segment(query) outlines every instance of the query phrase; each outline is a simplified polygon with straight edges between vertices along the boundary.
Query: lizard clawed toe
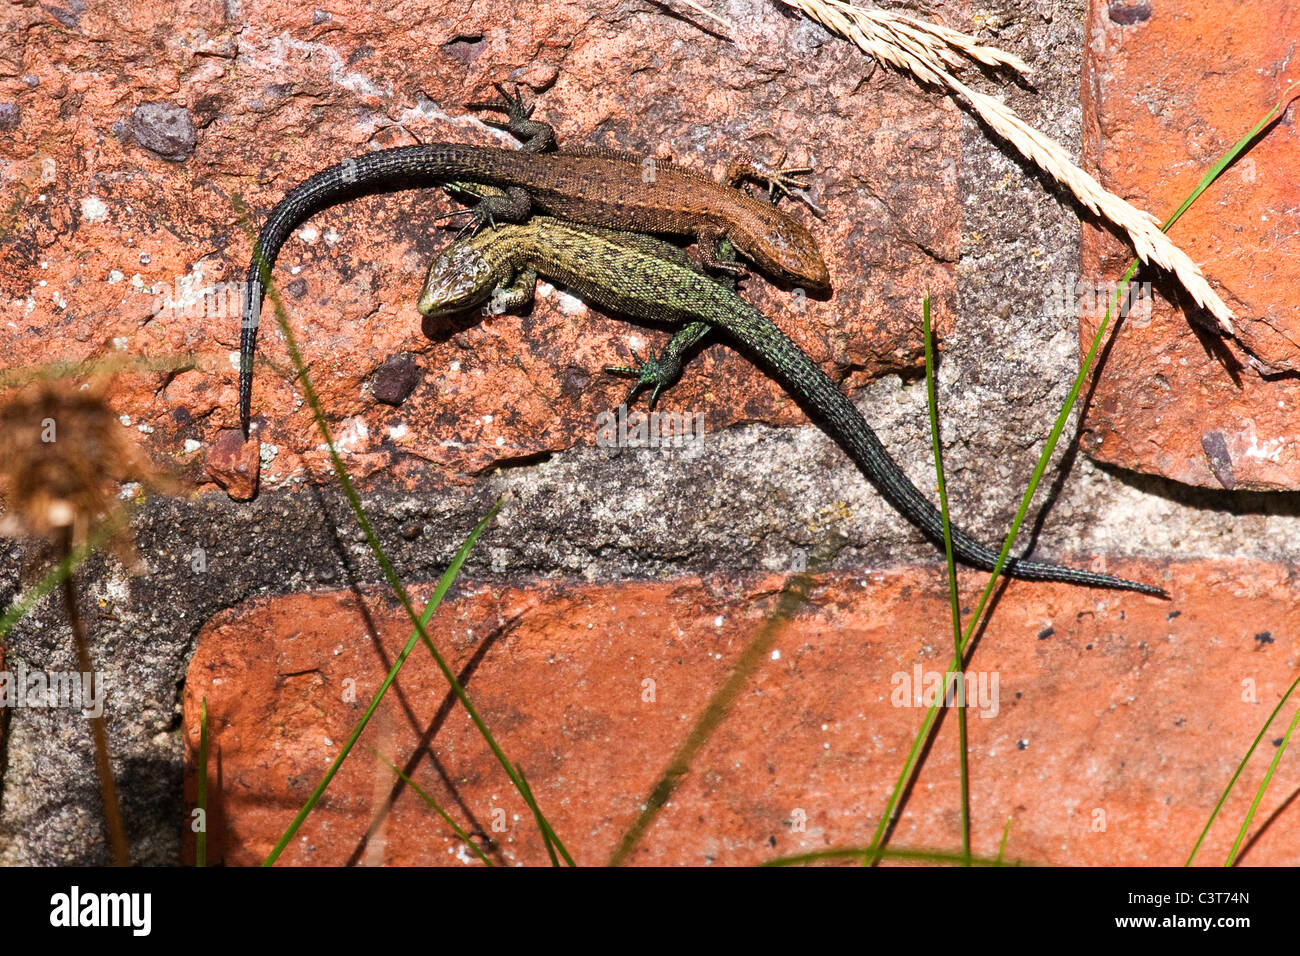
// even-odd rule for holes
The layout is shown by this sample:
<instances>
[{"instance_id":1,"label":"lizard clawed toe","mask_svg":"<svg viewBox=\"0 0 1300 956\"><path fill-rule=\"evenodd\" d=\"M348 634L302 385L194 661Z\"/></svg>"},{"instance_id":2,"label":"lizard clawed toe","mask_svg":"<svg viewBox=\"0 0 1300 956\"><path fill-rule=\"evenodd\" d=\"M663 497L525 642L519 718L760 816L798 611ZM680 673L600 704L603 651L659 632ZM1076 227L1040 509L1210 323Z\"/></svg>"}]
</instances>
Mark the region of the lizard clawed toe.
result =
<instances>
[{"instance_id":1,"label":"lizard clawed toe","mask_svg":"<svg viewBox=\"0 0 1300 956\"><path fill-rule=\"evenodd\" d=\"M469 216L471 217L475 215L475 210L471 209L457 209L433 218L433 222L438 223L450 220L464 216Z\"/></svg>"},{"instance_id":2,"label":"lizard clawed toe","mask_svg":"<svg viewBox=\"0 0 1300 956\"><path fill-rule=\"evenodd\" d=\"M499 99L492 101L478 101L465 104L465 109L494 111L504 113L508 121L484 120L485 124L504 129L508 129L513 124L524 122L531 119L536 104L527 104L519 91L519 83L514 83L514 94L507 92L503 84L497 81L493 84L499 95Z\"/></svg>"},{"instance_id":3,"label":"lizard clawed toe","mask_svg":"<svg viewBox=\"0 0 1300 956\"><path fill-rule=\"evenodd\" d=\"M755 163L753 171L761 182L765 181L768 187L769 199L774 200L779 195L789 195L793 189L806 190L810 188L809 184L800 177L813 171L812 166L784 166L788 154L784 150L780 157L770 165Z\"/></svg>"},{"instance_id":4,"label":"lizard clawed toe","mask_svg":"<svg viewBox=\"0 0 1300 956\"><path fill-rule=\"evenodd\" d=\"M494 111L505 114L506 120L482 119L484 125L509 132L525 141L522 148L531 152L544 152L555 148L554 130L547 124L531 120L536 105L526 103L516 81L513 93L508 92L502 83L498 82L493 84L498 93L498 100L466 103L465 109Z\"/></svg>"},{"instance_id":5,"label":"lizard clawed toe","mask_svg":"<svg viewBox=\"0 0 1300 956\"><path fill-rule=\"evenodd\" d=\"M680 372L680 364L665 361L663 355L657 356L653 348L647 350L647 356L644 360L634 349L631 351L636 364L632 366L605 366L604 371L608 373L636 377L637 381L632 387L624 402L630 406L638 393L647 386L654 386L648 402L649 409L653 410L662 391L676 379Z\"/></svg>"},{"instance_id":6,"label":"lizard clawed toe","mask_svg":"<svg viewBox=\"0 0 1300 956\"><path fill-rule=\"evenodd\" d=\"M757 161L751 158L733 158L728 171L728 181L734 185L746 179L751 179L767 187L768 201L774 203L787 194L801 199L816 213L821 216L824 212L808 198L807 191L812 187L802 176L813 171L812 166L784 166L788 154L784 150L778 159L770 163Z\"/></svg>"},{"instance_id":7,"label":"lizard clawed toe","mask_svg":"<svg viewBox=\"0 0 1300 956\"><path fill-rule=\"evenodd\" d=\"M463 216L469 217L469 221L458 230L455 239L459 240L467 236L476 235L486 224L493 232L497 228L496 223L490 209L485 206L480 206L473 209L466 209L454 210L434 218L435 223L449 221Z\"/></svg>"}]
</instances>

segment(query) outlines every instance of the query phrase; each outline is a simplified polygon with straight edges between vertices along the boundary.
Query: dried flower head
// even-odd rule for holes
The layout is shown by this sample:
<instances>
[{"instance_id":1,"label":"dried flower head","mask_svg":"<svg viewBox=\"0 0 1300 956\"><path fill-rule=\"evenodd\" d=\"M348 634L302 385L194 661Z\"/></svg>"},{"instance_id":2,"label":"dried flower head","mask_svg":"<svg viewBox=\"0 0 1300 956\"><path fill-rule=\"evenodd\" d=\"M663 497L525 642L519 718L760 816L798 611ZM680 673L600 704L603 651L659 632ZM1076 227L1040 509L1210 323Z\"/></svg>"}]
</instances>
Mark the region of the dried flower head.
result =
<instances>
[{"instance_id":1,"label":"dried flower head","mask_svg":"<svg viewBox=\"0 0 1300 956\"><path fill-rule=\"evenodd\" d=\"M84 542L90 527L102 519L125 519L118 495L122 481L134 479L154 488L160 485L160 475L137 448L104 399L105 384L78 386L64 380L37 381L0 399L0 495L5 505L0 520L0 533L13 537L35 537L54 540L71 530L74 542Z\"/></svg>"}]
</instances>

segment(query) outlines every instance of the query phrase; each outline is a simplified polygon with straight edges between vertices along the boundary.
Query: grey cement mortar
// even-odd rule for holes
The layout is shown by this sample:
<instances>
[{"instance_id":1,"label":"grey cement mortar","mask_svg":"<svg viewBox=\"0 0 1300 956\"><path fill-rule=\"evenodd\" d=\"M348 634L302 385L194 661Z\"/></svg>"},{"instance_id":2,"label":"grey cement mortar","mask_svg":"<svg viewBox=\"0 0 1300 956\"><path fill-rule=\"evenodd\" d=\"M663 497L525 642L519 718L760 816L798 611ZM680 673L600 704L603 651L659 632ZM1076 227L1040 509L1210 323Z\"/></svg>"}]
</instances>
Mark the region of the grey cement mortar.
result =
<instances>
[{"instance_id":1,"label":"grey cement mortar","mask_svg":"<svg viewBox=\"0 0 1300 956\"><path fill-rule=\"evenodd\" d=\"M834 567L862 572L906 562L932 562L941 576L938 552L882 501L831 440L812 426L792 429L745 427L710 433L696 457L679 451L579 449L495 474L472 488L406 493L371 487L364 500L400 573L409 580L434 580L474 522L503 491L512 496L466 566L466 579L561 577L602 580L787 568L802 548L811 554L832 531L848 538ZM174 864L188 811L181 800L181 690L198 631L214 614L256 595L336 588L379 580L380 574L338 493L327 490L267 493L251 504L210 496L194 502L155 501L135 519L138 547L151 573L131 577L113 558L94 558L83 573L83 605L109 686L109 727L136 863ZM1079 227L1073 205L967 115L964 122L961 185L965 200L957 324L943 344L940 378L943 433L954 513L960 524L986 542L1000 539L1078 364L1075 319L1045 309L1046 283L1077 277ZM1057 454L1070 462L1036 542L1038 557L1079 562L1096 553L1197 558L1251 556L1290 562L1288 544L1300 531L1300 496L1214 493L1100 469L1081 456ZM13 711L0 815L0 862L11 864L101 863L107 860L87 724L64 711ZM981 38L1018 52L1036 66L1036 91L1006 90L1015 110L1078 154L1083 2L985 2L980 9L996 27ZM879 379L854 397L882 440L922 490L933 492L923 384ZM48 600L12 635L9 658L50 670L73 669L69 635L58 603ZM6 543L0 567L0 599L17 589L19 550ZM195 547L204 549L206 570L191 568Z\"/></svg>"}]
</instances>

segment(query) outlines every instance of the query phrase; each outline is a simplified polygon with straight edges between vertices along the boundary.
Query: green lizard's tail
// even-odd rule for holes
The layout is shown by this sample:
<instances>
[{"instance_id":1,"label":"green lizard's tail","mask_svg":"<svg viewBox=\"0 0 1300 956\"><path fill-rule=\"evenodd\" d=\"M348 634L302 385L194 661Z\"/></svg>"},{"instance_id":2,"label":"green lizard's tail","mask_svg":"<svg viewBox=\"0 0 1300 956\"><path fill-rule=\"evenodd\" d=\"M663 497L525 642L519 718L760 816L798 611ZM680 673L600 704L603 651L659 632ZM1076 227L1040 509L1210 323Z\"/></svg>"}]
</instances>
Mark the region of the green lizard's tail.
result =
<instances>
[{"instance_id":1,"label":"green lizard's tail","mask_svg":"<svg viewBox=\"0 0 1300 956\"><path fill-rule=\"evenodd\" d=\"M709 319L723 326L788 388L814 416L821 416L833 437L844 447L891 504L936 542L943 542L942 515L896 464L853 403L777 326L755 309L714 284L718 291L718 307L709 313ZM1168 599L1168 594L1164 589L1115 576L1011 557L1003 567L1003 573L1021 579L1059 582L1132 591ZM999 555L953 525L951 532L955 558L971 566L992 572Z\"/></svg>"}]
</instances>

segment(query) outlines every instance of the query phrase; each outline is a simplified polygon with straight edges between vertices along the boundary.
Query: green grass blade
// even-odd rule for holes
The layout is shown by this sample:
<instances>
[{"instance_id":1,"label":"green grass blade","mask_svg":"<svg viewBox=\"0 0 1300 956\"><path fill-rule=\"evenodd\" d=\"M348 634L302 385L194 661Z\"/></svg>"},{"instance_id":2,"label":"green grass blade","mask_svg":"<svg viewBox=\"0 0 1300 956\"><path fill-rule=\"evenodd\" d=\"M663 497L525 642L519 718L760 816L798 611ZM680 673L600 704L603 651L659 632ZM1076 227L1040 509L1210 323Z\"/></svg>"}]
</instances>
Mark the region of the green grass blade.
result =
<instances>
[{"instance_id":1,"label":"green grass blade","mask_svg":"<svg viewBox=\"0 0 1300 956\"><path fill-rule=\"evenodd\" d=\"M1300 677L1297 677L1271 712L1233 774L1200 834L1184 866L1191 866L1205 839L1249 761L1262 741L1270 726L1300 684Z\"/></svg>"},{"instance_id":2,"label":"green grass blade","mask_svg":"<svg viewBox=\"0 0 1300 956\"><path fill-rule=\"evenodd\" d=\"M932 446L940 505L953 629L954 659L961 660L962 634L960 605L952 540L950 516L943 465L938 413L937 385L934 366L934 346L931 322L931 298L928 293L923 299L923 331L927 394ZM961 794L960 799L960 826L963 855L970 858L970 802L967 713L965 705L965 683L957 699L959 766ZM945 697L953 677L954 671L950 668L945 677ZM964 671L957 671L961 675L964 682Z\"/></svg>"},{"instance_id":3,"label":"green grass blade","mask_svg":"<svg viewBox=\"0 0 1300 956\"><path fill-rule=\"evenodd\" d=\"M272 279L269 264L258 248L242 198L235 194L233 203L246 231L253 239L254 253L266 299L272 302L274 314L306 400L325 442L337 478L371 550L382 570L386 580L416 629L420 641L425 645L457 698L528 806L546 840L552 841L570 866L575 865L511 762L498 744L457 678L433 643L403 584L379 542L336 447L324 412L303 360L278 289Z\"/></svg>"},{"instance_id":4,"label":"green grass blade","mask_svg":"<svg viewBox=\"0 0 1300 956\"><path fill-rule=\"evenodd\" d=\"M562 849L549 824L545 819L539 819L538 823L544 840L544 845L553 866L559 866L559 861L556 855L557 849ZM528 801L530 806L535 802L531 789L521 769L516 767L524 797ZM569 865L573 865L572 860L568 860Z\"/></svg>"},{"instance_id":5,"label":"green grass blade","mask_svg":"<svg viewBox=\"0 0 1300 956\"><path fill-rule=\"evenodd\" d=\"M323 778L262 864L268 866L273 865L320 799L366 727L395 678L419 640L421 629L414 629L410 636L340 752L327 770ZM495 516L502 503L499 499L463 542L451 564L444 573L433 595L419 619L422 628L426 625L457 576L465 559L483 531Z\"/></svg>"},{"instance_id":6,"label":"green grass blade","mask_svg":"<svg viewBox=\"0 0 1300 956\"><path fill-rule=\"evenodd\" d=\"M434 799L400 769L372 748L367 748L387 766L450 826L458 837L475 853L484 864L490 867L496 866L491 859L486 856L476 843Z\"/></svg>"},{"instance_id":7,"label":"green grass blade","mask_svg":"<svg viewBox=\"0 0 1300 956\"><path fill-rule=\"evenodd\" d=\"M764 622L755 638L743 652L724 682L712 696L701 715L653 787L640 814L624 835L609 861L611 867L624 863L685 775L695 757L725 716L740 691L764 659L792 616L805 601L811 588L814 571L810 569L793 575L786 582L773 612ZM828 543L825 555L809 563L817 568L826 565L842 545L841 539L832 538Z\"/></svg>"},{"instance_id":8,"label":"green grass blade","mask_svg":"<svg viewBox=\"0 0 1300 956\"><path fill-rule=\"evenodd\" d=\"M110 518L98 525L81 545L76 546L41 579L15 598L0 618L0 640L4 639L17 624L43 599L57 588L71 575L96 551L125 526L125 522L119 522Z\"/></svg>"},{"instance_id":9,"label":"green grass blade","mask_svg":"<svg viewBox=\"0 0 1300 956\"><path fill-rule=\"evenodd\" d=\"M978 627L1035 493L1084 384L1091 371L1109 328L1111 317L1126 299L1128 286L1141 264L1135 259L1127 269L1114 297L1100 323L1070 390L1065 403L1057 417L1025 491L988 582L964 633L961 648L948 667L961 666L961 658ZM918 732L877 827L871 846L879 846L908 784L914 775L921 751L937 717L939 701L929 709ZM1190 196L1161 227L1166 232L1213 180L1245 150L1279 110L1297 84L1293 84L1274 108L1215 163Z\"/></svg>"},{"instance_id":10,"label":"green grass blade","mask_svg":"<svg viewBox=\"0 0 1300 956\"><path fill-rule=\"evenodd\" d=\"M1000 865L1005 855L1005 850L1009 837L1009 833L1012 822L1012 817L1008 817L1004 829L998 852L997 859Z\"/></svg>"},{"instance_id":11,"label":"green grass blade","mask_svg":"<svg viewBox=\"0 0 1300 956\"><path fill-rule=\"evenodd\" d=\"M1236 144L1208 170L1198 185L1168 219L1162 228L1166 232L1195 201L1263 130L1270 123L1275 119L1289 102L1292 93L1300 84L1299 80L1288 87L1271 110Z\"/></svg>"},{"instance_id":12,"label":"green grass blade","mask_svg":"<svg viewBox=\"0 0 1300 956\"><path fill-rule=\"evenodd\" d=\"M966 866L1017 867L1034 865L1020 861L1004 862L1000 857L996 859L973 856L963 851L959 852L881 847L873 845L868 847L843 847L782 857L759 864L765 867L786 867L831 860L872 858L878 855L882 858Z\"/></svg>"},{"instance_id":13,"label":"green grass blade","mask_svg":"<svg viewBox=\"0 0 1300 956\"><path fill-rule=\"evenodd\" d=\"M1243 821L1235 841L1224 864L1225 868L1232 866L1236 860L1242 843L1265 792L1270 784L1277 767L1300 721L1300 709L1298 707L1287 732L1277 749L1246 816Z\"/></svg>"}]
</instances>

